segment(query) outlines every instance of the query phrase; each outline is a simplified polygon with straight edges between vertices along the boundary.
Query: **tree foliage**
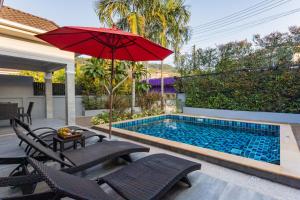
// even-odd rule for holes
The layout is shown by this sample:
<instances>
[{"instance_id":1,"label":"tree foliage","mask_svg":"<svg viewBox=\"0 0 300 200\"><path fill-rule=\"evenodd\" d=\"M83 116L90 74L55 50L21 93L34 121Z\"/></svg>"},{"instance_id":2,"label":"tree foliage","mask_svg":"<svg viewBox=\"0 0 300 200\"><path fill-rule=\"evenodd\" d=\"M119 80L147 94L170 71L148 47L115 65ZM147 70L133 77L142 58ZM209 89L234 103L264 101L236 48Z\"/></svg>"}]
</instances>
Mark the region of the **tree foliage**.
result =
<instances>
[{"instance_id":1,"label":"tree foliage","mask_svg":"<svg viewBox=\"0 0 300 200\"><path fill-rule=\"evenodd\" d=\"M193 46L191 52L180 56L180 64L176 66L181 75L187 75L200 74L212 72L220 72L252 68L258 68L288 66L299 61L293 56L300 51L300 27L289 27L289 32L286 33L274 32L264 36L257 34L253 36L253 41L251 42L246 40L230 42L225 44L217 45L215 48L197 49Z\"/></svg>"},{"instance_id":2,"label":"tree foliage","mask_svg":"<svg viewBox=\"0 0 300 200\"><path fill-rule=\"evenodd\" d=\"M190 37L190 29L188 25L190 18L190 12L184 0L127 0L120 1L110 0L99 0L96 4L96 11L99 17L100 22L110 27L114 24L121 29L135 33L145 37L165 47L172 48L175 53L175 59L179 56L180 49L184 43L188 41Z\"/></svg>"},{"instance_id":3,"label":"tree foliage","mask_svg":"<svg viewBox=\"0 0 300 200\"><path fill-rule=\"evenodd\" d=\"M23 70L18 74L21 76L29 76L33 77L34 82L44 82L45 73L43 72L39 72ZM55 83L64 83L65 81L65 70L63 69L62 69L55 71L52 75L52 82Z\"/></svg>"},{"instance_id":4,"label":"tree foliage","mask_svg":"<svg viewBox=\"0 0 300 200\"><path fill-rule=\"evenodd\" d=\"M190 54L182 55L181 63L179 71L183 76L176 84L177 89L180 90L186 94L186 105L192 107L220 109L277 112L300 113L300 67L295 65L299 64L299 57L295 56L299 53L300 31L300 27L291 27L289 33L283 33L275 32L265 36L255 35L252 43L246 41L232 42L212 48L204 49L198 49L194 48Z\"/></svg>"},{"instance_id":5,"label":"tree foliage","mask_svg":"<svg viewBox=\"0 0 300 200\"><path fill-rule=\"evenodd\" d=\"M111 61L109 60L100 59L94 58L85 60L87 61L79 68L82 73L79 83L83 88L83 89L87 95L95 94L100 95L106 95L107 93L105 87L109 87L110 82L111 66ZM117 85L125 78L131 74L131 70L133 69L135 73L135 79L140 81L147 75L147 71L143 64L139 63L128 62L122 61L115 61L115 73L114 71L115 77L113 83L113 88ZM116 91L117 93L122 94L129 94L131 90L131 81L132 77L129 77ZM138 90L141 89L142 91L145 87L139 85Z\"/></svg>"}]
</instances>

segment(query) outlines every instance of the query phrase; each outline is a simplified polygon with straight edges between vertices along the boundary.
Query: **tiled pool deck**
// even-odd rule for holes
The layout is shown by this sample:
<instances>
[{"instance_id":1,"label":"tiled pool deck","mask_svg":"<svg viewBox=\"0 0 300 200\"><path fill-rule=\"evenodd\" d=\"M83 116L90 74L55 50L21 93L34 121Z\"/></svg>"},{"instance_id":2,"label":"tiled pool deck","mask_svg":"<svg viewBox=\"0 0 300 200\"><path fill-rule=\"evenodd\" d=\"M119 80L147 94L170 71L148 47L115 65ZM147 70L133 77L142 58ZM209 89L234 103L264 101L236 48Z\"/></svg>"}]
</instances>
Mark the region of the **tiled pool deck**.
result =
<instances>
[{"instance_id":1,"label":"tiled pool deck","mask_svg":"<svg viewBox=\"0 0 300 200\"><path fill-rule=\"evenodd\" d=\"M243 120L243 121L218 118L210 118L203 116L192 116L180 114L180 117L190 120L204 119L202 123L219 124L226 126L229 124L236 126L240 128L258 130L264 131L268 130L278 131L280 126L280 165L277 165L254 160L247 158L200 147L160 138L125 130L120 128L116 128L117 126L126 126L123 121L120 125L118 123L114 124L113 133L118 136L156 146L187 155L203 160L250 174L298 188L300 188L300 152L294 135L291 126L287 124L278 124L263 122L264 123ZM143 120L156 120L151 117L132 122L132 120L125 121L127 123L143 123ZM98 130L105 131L108 129L107 125L93 127ZM155 117L165 118L165 115ZM178 115L172 115L177 119Z\"/></svg>"},{"instance_id":2,"label":"tiled pool deck","mask_svg":"<svg viewBox=\"0 0 300 200\"><path fill-rule=\"evenodd\" d=\"M188 189L179 184L170 191L163 199L168 200L197 200L201 199L210 200L271 200L275 199L286 200L300 200L300 190L296 189L243 173L206 162L202 160L196 159L159 148L153 146L145 145L151 148L150 154L157 153L166 153L202 163L202 167L201 171L194 172L189 176L194 187ZM18 140L14 134L7 134L9 135L0 136L0 156L4 156L23 155L23 149L16 144L18 144ZM80 176L92 179L106 174L125 166L122 163L108 162L78 174ZM19 191L6 188L0 188L0 197L20 194ZM39 126L47 125L56 128L61 126L64 124L57 121L51 121L44 124L39 122ZM12 167L0 166L0 176L6 176ZM135 160L148 155L147 153L138 153L133 155L133 159ZM106 186L104 188L106 192L116 196L114 196L116 200L122 199L112 192L111 189ZM43 191L46 187L42 184L38 186L38 191ZM113 139L126 140L114 136ZM101 134L105 133L99 132Z\"/></svg>"}]
</instances>

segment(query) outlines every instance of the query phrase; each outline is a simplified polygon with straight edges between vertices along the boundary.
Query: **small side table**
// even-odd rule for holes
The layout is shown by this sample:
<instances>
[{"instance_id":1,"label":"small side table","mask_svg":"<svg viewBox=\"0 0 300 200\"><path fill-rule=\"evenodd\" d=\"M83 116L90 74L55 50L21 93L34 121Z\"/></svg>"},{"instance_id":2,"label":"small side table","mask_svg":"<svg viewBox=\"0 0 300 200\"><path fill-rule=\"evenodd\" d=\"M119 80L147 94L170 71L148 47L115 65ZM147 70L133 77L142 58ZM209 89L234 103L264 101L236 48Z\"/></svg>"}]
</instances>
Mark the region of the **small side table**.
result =
<instances>
[{"instance_id":1,"label":"small side table","mask_svg":"<svg viewBox=\"0 0 300 200\"><path fill-rule=\"evenodd\" d=\"M85 138L84 136L71 138L67 139L60 138L60 137L56 135L54 136L53 137L53 151L57 152L57 145L59 142L60 146L60 150L62 153L65 149L65 144L71 142L73 142L73 148L76 149L77 149L77 142L79 142L84 149L85 145Z\"/></svg>"}]
</instances>

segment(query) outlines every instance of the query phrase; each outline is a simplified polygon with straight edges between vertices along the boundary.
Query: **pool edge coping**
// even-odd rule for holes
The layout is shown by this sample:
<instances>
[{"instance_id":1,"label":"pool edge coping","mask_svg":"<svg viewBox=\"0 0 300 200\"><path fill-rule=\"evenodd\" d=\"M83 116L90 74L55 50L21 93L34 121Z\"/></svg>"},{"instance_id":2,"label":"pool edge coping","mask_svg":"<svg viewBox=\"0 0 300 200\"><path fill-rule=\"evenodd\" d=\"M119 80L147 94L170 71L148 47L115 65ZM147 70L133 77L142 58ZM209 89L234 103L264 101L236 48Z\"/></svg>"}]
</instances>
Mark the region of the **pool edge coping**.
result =
<instances>
[{"instance_id":1,"label":"pool edge coping","mask_svg":"<svg viewBox=\"0 0 300 200\"><path fill-rule=\"evenodd\" d=\"M171 115L213 119L251 123L274 125L280 126L280 165L277 165L231 154L200 147L160 138L143 134L141 134L123 129L113 127L112 130L113 134L122 137L155 146L200 159L206 161L243 172L249 174L264 178L272 181L298 188L300 188L300 152L295 137L289 124L274 123L248 120L241 120L225 118L204 116L200 115L172 114L163 114L154 116L121 121L113 123L114 124L124 123L139 120ZM92 127L95 129L107 132L109 128L107 124Z\"/></svg>"}]
</instances>

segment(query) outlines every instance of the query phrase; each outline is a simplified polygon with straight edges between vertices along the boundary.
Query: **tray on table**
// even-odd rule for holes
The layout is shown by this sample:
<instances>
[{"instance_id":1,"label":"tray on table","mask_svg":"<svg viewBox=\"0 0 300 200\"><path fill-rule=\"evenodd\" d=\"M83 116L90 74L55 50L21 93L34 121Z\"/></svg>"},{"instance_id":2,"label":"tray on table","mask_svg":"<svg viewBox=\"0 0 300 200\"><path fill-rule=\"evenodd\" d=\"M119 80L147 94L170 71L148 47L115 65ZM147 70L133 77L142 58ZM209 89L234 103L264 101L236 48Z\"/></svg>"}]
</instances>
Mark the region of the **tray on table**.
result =
<instances>
[{"instance_id":1,"label":"tray on table","mask_svg":"<svg viewBox=\"0 0 300 200\"><path fill-rule=\"evenodd\" d=\"M81 133L77 131L73 132L72 133L71 131L72 135L63 135L65 136L58 134L58 137L65 140L69 139L73 139L82 137L82 133Z\"/></svg>"}]
</instances>

